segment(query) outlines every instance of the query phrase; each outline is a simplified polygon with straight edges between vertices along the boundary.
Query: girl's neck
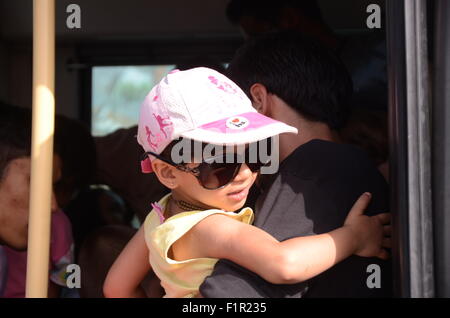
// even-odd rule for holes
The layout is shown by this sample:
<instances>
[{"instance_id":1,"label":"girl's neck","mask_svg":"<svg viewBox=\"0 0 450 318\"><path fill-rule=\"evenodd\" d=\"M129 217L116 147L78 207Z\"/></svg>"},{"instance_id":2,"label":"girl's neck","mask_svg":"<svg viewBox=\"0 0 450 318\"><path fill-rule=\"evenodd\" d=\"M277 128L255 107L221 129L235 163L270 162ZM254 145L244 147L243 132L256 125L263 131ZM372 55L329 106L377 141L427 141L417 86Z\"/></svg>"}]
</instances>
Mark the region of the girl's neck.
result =
<instances>
[{"instance_id":1,"label":"girl's neck","mask_svg":"<svg viewBox=\"0 0 450 318\"><path fill-rule=\"evenodd\" d=\"M169 200L165 213L167 214L166 217L167 218L180 213L188 211L201 210L206 210L211 209L214 207L209 207L204 205L204 204L196 202L192 202L192 200L190 200L174 192L172 192L172 194Z\"/></svg>"}]
</instances>

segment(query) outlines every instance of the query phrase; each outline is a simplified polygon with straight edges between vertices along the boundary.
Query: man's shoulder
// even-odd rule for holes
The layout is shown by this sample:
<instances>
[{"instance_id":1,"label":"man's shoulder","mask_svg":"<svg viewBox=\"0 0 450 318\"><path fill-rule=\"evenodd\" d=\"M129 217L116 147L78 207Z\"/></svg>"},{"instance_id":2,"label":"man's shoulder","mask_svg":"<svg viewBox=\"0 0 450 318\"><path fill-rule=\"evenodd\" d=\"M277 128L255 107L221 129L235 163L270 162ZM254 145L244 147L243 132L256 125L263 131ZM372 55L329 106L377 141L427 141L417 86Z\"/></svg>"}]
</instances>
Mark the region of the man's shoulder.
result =
<instances>
[{"instance_id":1,"label":"man's shoulder","mask_svg":"<svg viewBox=\"0 0 450 318\"><path fill-rule=\"evenodd\" d=\"M340 217L345 216L358 197L365 192L370 192L374 196L368 213L387 209L388 199L388 184L377 168L375 164L363 150L351 145L341 144L320 140L314 140L297 148L283 163L276 180L270 188L264 201L259 204L263 206L272 197L278 197L285 193L291 197L281 200L274 198L274 203L268 206L272 209L289 209L284 202L301 202L298 204L304 205L305 213L309 215L315 214L318 218L317 223L322 223L321 216L332 214L337 217L336 222L341 222Z\"/></svg>"},{"instance_id":2,"label":"man's shoulder","mask_svg":"<svg viewBox=\"0 0 450 318\"><path fill-rule=\"evenodd\" d=\"M374 163L363 150L355 146L347 144L343 144L322 140L315 139L299 147L287 158L283 162L280 167L280 173L291 173L298 176L315 174L332 176L337 172L345 173L350 171L367 170L375 171L376 167Z\"/></svg>"}]
</instances>

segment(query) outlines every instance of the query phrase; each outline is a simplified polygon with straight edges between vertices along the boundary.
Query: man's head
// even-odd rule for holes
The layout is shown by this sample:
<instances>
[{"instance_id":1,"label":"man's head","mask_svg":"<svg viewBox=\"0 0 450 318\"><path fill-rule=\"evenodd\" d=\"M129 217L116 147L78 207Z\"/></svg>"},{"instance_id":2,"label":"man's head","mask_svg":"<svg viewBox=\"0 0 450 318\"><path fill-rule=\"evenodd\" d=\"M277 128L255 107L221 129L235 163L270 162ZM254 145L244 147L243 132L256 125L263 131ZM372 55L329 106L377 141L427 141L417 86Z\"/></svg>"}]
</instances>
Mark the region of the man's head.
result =
<instances>
[{"instance_id":1,"label":"man's head","mask_svg":"<svg viewBox=\"0 0 450 318\"><path fill-rule=\"evenodd\" d=\"M9 246L19 250L25 249L27 245L30 180L31 166L30 152L31 150L31 111L24 109L2 105L0 108L0 244ZM55 180L59 177L60 165L59 157L55 156L54 169L54 176ZM53 196L52 201L52 210L57 208L56 202Z\"/></svg>"},{"instance_id":2,"label":"man's head","mask_svg":"<svg viewBox=\"0 0 450 318\"><path fill-rule=\"evenodd\" d=\"M264 35L247 41L237 52L229 66L227 74L250 98L255 106L258 90L261 86L270 95L274 95L283 101L305 119L312 122L320 122L325 124L331 129L337 129L343 126L350 112L350 106L349 102L352 92L352 82L350 76L341 60L331 51L308 38L293 32L281 32ZM265 114L270 116L270 111Z\"/></svg>"},{"instance_id":3,"label":"man's head","mask_svg":"<svg viewBox=\"0 0 450 318\"><path fill-rule=\"evenodd\" d=\"M12 160L23 157L30 157L31 153L31 116L28 110L4 104L0 104L0 179L1 181L6 171L6 167Z\"/></svg>"}]
</instances>

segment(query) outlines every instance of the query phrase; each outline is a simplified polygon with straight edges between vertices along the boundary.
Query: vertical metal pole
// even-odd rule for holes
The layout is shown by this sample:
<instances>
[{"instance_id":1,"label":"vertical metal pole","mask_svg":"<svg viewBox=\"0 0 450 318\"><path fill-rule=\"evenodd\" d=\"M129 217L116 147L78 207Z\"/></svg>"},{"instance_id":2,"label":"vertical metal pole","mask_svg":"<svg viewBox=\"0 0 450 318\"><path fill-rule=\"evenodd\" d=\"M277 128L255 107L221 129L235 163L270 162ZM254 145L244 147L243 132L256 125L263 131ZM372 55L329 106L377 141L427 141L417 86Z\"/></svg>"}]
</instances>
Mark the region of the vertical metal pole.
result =
<instances>
[{"instance_id":1,"label":"vertical metal pole","mask_svg":"<svg viewBox=\"0 0 450 318\"><path fill-rule=\"evenodd\" d=\"M386 2L387 8L387 61L389 96L389 142L390 186L391 190L390 195L393 230L392 236L393 242L393 265L394 293L396 297L410 297L409 237L408 192L408 172L406 121L406 79L405 34L404 6L405 0L391 0Z\"/></svg>"},{"instance_id":2,"label":"vertical metal pole","mask_svg":"<svg viewBox=\"0 0 450 318\"><path fill-rule=\"evenodd\" d=\"M54 0L33 0L33 111L31 181L28 247L27 279L26 286L26 297L47 297L49 274L49 255L52 179L53 143L55 106L54 95L55 57L55 5Z\"/></svg>"},{"instance_id":3,"label":"vertical metal pole","mask_svg":"<svg viewBox=\"0 0 450 318\"><path fill-rule=\"evenodd\" d=\"M429 91L429 79L427 37L427 26L426 21L427 13L425 0L407 0L405 4L405 32L406 54L407 96L408 168L409 235L410 247L410 279L411 297L434 297L433 245L433 234L431 190L431 143L430 120L431 101Z\"/></svg>"},{"instance_id":4,"label":"vertical metal pole","mask_svg":"<svg viewBox=\"0 0 450 318\"><path fill-rule=\"evenodd\" d=\"M435 262L436 296L450 298L450 262L450 1L446 0L438 0L436 4L436 29L434 68L433 67L434 79L434 91L435 95L433 107L433 205L435 224Z\"/></svg>"}]
</instances>

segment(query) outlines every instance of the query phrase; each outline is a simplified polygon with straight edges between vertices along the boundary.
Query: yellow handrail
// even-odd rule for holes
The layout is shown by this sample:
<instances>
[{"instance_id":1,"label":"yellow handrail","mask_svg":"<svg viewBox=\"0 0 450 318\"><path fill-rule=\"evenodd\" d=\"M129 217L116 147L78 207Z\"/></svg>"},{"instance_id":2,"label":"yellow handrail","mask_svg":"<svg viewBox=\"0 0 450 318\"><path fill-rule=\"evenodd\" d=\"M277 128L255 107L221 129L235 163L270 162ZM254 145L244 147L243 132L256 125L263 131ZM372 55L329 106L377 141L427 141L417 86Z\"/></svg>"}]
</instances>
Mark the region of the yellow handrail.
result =
<instances>
[{"instance_id":1,"label":"yellow handrail","mask_svg":"<svg viewBox=\"0 0 450 318\"><path fill-rule=\"evenodd\" d=\"M55 60L55 0L33 0L33 106L31 174L30 207L28 238L28 251L26 297L30 298L47 297L49 274L49 255L50 237L53 148L54 122L55 107L54 92Z\"/></svg>"}]
</instances>

